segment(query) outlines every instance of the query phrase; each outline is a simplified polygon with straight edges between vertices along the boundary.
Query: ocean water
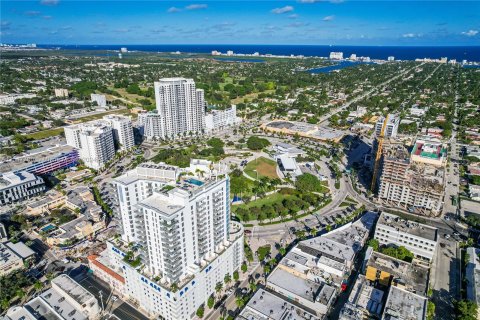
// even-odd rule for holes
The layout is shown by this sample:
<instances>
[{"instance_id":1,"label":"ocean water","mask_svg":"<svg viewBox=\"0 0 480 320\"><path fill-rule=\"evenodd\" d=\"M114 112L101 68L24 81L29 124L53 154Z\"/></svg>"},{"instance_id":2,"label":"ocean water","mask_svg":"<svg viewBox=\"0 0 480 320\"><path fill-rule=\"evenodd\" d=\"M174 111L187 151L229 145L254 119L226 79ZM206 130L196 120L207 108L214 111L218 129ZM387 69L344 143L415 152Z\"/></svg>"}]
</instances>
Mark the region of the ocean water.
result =
<instances>
[{"instance_id":1,"label":"ocean water","mask_svg":"<svg viewBox=\"0 0 480 320\"><path fill-rule=\"evenodd\" d=\"M344 57L348 57L352 54L359 56L367 56L373 59L387 59L388 56L393 56L398 60L413 60L417 58L433 58L437 59L443 57L450 59L474 61L480 61L480 46L337 46L315 45L221 45L210 44L206 45L137 45L119 44L117 45L37 45L41 48L52 48L86 50L118 50L122 47L126 47L131 51L162 52L172 52L179 51L183 53L210 53L215 50L225 53L229 50L239 53L251 54L255 52L262 54L318 56L327 57L331 51L339 51L344 53Z\"/></svg>"}]
</instances>

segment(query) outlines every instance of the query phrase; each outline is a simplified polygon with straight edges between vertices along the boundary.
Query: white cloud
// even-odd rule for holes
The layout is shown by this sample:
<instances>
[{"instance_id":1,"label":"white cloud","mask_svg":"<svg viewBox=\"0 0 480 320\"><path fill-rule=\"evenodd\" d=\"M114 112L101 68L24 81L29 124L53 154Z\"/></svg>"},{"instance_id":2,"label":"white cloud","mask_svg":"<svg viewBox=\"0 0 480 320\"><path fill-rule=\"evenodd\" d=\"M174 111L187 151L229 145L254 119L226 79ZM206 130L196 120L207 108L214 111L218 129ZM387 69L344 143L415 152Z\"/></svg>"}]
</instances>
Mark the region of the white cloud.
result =
<instances>
[{"instance_id":1,"label":"white cloud","mask_svg":"<svg viewBox=\"0 0 480 320\"><path fill-rule=\"evenodd\" d=\"M192 4L185 7L186 10L192 10L205 9L209 6L206 4Z\"/></svg>"},{"instance_id":2,"label":"white cloud","mask_svg":"<svg viewBox=\"0 0 480 320\"><path fill-rule=\"evenodd\" d=\"M53 18L53 17L49 15L42 16L43 19L49 20Z\"/></svg>"},{"instance_id":3,"label":"white cloud","mask_svg":"<svg viewBox=\"0 0 480 320\"><path fill-rule=\"evenodd\" d=\"M57 0L41 0L40 3L40 4L50 6L54 6L56 5L61 1Z\"/></svg>"},{"instance_id":4,"label":"white cloud","mask_svg":"<svg viewBox=\"0 0 480 320\"><path fill-rule=\"evenodd\" d=\"M330 21L332 21L336 18L335 17L334 15L328 15L330 16L326 16L321 20L324 21L328 21L326 22Z\"/></svg>"},{"instance_id":5,"label":"white cloud","mask_svg":"<svg viewBox=\"0 0 480 320\"><path fill-rule=\"evenodd\" d=\"M475 36L480 32L477 30L470 30L466 32L463 32L460 34L465 35L471 37Z\"/></svg>"},{"instance_id":6,"label":"white cloud","mask_svg":"<svg viewBox=\"0 0 480 320\"><path fill-rule=\"evenodd\" d=\"M182 11L182 10L176 7L171 7L166 11L169 13L174 13Z\"/></svg>"},{"instance_id":7,"label":"white cloud","mask_svg":"<svg viewBox=\"0 0 480 320\"><path fill-rule=\"evenodd\" d=\"M290 6L284 6L286 7L276 8L270 11L275 14L282 14L286 13L291 12L294 10L294 7Z\"/></svg>"},{"instance_id":8,"label":"white cloud","mask_svg":"<svg viewBox=\"0 0 480 320\"><path fill-rule=\"evenodd\" d=\"M288 16L288 18L293 19L295 19L299 17L299 15L297 14L292 14Z\"/></svg>"},{"instance_id":9,"label":"white cloud","mask_svg":"<svg viewBox=\"0 0 480 320\"><path fill-rule=\"evenodd\" d=\"M409 33L405 33L407 34L403 34L402 37L405 38L414 38L422 36L420 35L422 34Z\"/></svg>"}]
</instances>

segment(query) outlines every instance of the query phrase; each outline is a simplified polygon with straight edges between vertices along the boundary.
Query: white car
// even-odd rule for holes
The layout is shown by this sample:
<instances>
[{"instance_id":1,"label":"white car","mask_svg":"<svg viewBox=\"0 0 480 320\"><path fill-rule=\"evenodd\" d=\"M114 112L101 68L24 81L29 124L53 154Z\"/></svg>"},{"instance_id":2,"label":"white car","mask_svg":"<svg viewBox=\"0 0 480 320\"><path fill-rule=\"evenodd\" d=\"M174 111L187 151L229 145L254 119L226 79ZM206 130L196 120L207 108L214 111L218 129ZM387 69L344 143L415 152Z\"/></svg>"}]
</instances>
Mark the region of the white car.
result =
<instances>
[{"instance_id":1,"label":"white car","mask_svg":"<svg viewBox=\"0 0 480 320\"><path fill-rule=\"evenodd\" d=\"M118 297L114 295L112 298L112 301L115 302L118 300Z\"/></svg>"}]
</instances>

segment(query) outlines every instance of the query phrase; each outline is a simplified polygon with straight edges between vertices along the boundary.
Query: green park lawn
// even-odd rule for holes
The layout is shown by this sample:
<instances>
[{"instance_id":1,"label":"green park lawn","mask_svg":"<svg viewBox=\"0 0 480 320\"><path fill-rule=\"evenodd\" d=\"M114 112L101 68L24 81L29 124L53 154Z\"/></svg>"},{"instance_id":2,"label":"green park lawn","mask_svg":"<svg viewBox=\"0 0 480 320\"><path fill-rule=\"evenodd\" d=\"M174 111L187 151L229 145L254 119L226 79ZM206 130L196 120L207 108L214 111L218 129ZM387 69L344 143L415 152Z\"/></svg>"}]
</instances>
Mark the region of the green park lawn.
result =
<instances>
[{"instance_id":1,"label":"green park lawn","mask_svg":"<svg viewBox=\"0 0 480 320\"><path fill-rule=\"evenodd\" d=\"M260 207L264 205L271 205L282 201L285 199L294 197L290 195L286 195L277 192L266 196L262 198L259 198L256 200L251 201L247 204L241 204L233 207L234 211L238 208L242 207L247 209L253 207Z\"/></svg>"},{"instance_id":2,"label":"green park lawn","mask_svg":"<svg viewBox=\"0 0 480 320\"><path fill-rule=\"evenodd\" d=\"M264 157L260 157L248 163L245 168L244 171L247 175L255 179L257 178L257 172L258 174L258 178L265 177L272 178L279 178L276 172L277 163L273 160L268 159Z\"/></svg>"}]
</instances>

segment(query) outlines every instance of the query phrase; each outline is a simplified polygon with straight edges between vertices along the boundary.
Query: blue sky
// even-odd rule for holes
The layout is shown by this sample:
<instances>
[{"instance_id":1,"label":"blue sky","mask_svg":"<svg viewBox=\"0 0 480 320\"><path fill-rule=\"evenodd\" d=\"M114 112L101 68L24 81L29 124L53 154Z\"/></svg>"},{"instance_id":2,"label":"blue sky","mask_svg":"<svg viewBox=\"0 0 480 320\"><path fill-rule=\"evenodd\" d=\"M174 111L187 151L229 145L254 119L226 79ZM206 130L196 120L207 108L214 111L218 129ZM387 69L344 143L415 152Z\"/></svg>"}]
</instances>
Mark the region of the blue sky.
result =
<instances>
[{"instance_id":1,"label":"blue sky","mask_svg":"<svg viewBox=\"0 0 480 320\"><path fill-rule=\"evenodd\" d=\"M67 44L309 44L332 45L480 45L480 1L345 1L340 0L256 1L128 1L79 1L65 0L9 1L1 0L0 42L8 43Z\"/></svg>"}]
</instances>

